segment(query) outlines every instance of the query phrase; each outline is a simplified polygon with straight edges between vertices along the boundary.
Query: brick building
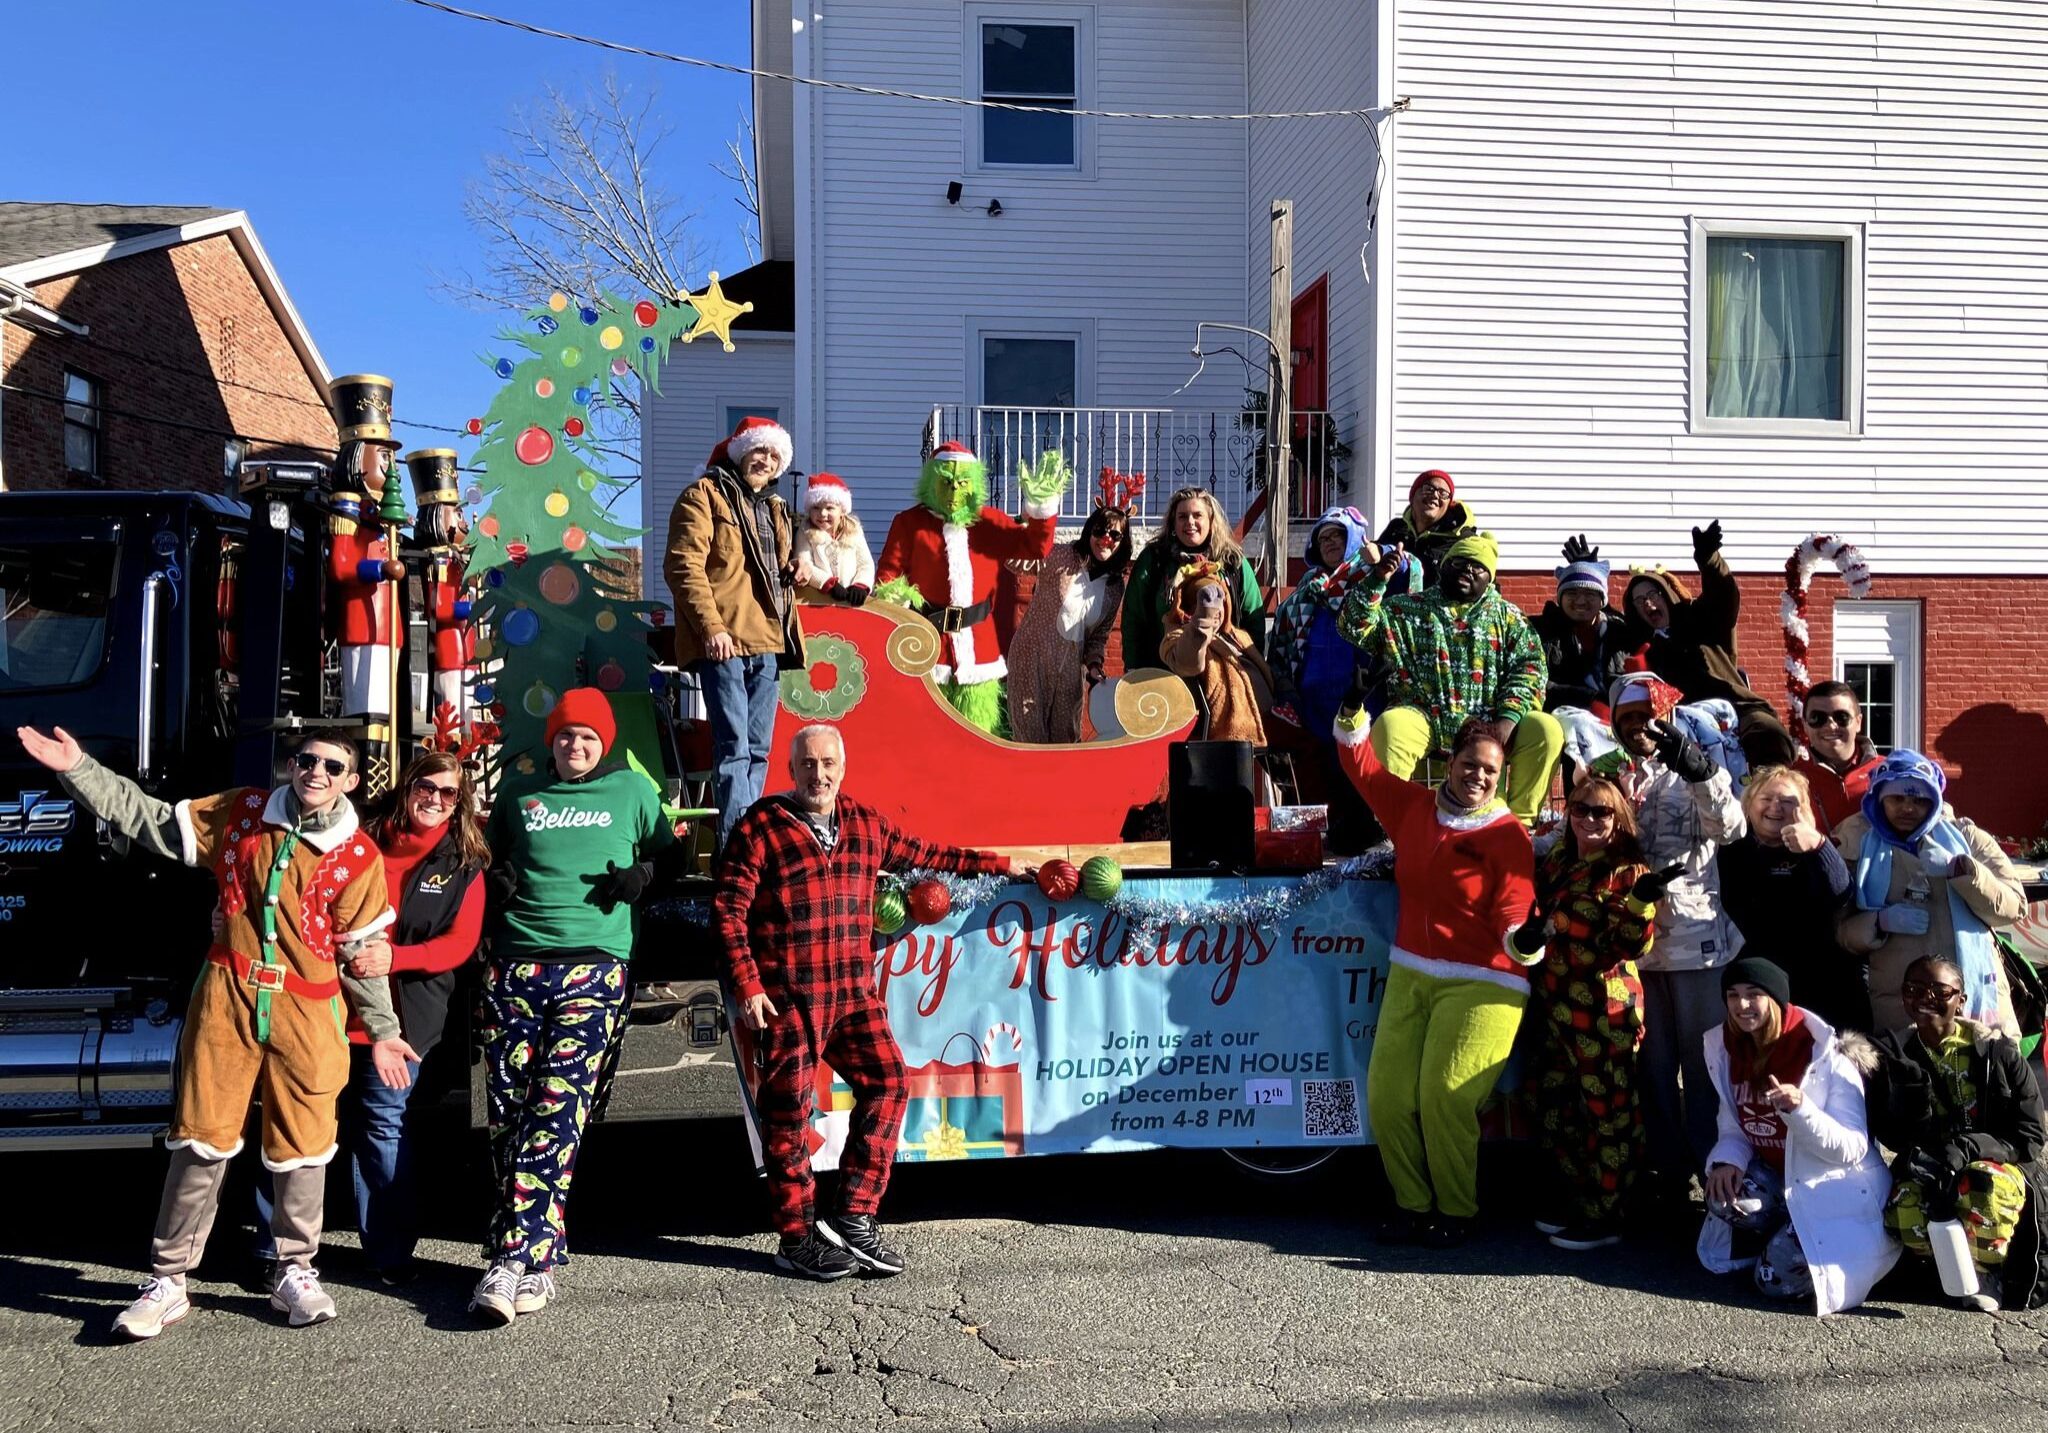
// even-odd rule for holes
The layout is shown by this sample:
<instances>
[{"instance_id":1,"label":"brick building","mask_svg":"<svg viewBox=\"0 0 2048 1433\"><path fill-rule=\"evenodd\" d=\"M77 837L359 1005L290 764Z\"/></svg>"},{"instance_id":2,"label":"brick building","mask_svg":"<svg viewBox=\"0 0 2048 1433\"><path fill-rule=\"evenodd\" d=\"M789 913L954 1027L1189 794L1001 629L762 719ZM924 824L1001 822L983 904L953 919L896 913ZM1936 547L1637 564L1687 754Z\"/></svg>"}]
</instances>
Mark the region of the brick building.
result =
<instances>
[{"instance_id":1,"label":"brick building","mask_svg":"<svg viewBox=\"0 0 2048 1433\"><path fill-rule=\"evenodd\" d=\"M337 429L326 403L326 366L243 212L215 208L0 202L0 490L81 488L226 490L237 458L332 455Z\"/></svg>"}]
</instances>

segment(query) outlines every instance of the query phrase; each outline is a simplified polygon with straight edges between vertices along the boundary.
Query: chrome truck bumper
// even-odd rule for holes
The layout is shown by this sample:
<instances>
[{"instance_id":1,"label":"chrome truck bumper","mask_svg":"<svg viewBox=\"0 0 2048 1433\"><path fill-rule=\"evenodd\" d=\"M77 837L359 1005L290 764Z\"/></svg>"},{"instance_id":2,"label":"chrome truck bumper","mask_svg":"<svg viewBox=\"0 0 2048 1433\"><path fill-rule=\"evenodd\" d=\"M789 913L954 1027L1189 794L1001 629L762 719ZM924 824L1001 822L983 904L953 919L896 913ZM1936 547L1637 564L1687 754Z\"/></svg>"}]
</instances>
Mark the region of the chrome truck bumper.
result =
<instances>
[{"instance_id":1,"label":"chrome truck bumper","mask_svg":"<svg viewBox=\"0 0 2048 1433\"><path fill-rule=\"evenodd\" d=\"M0 989L0 1152L132 1147L150 1144L168 1125L179 1023L159 1001L138 1012L130 992L122 988Z\"/></svg>"}]
</instances>

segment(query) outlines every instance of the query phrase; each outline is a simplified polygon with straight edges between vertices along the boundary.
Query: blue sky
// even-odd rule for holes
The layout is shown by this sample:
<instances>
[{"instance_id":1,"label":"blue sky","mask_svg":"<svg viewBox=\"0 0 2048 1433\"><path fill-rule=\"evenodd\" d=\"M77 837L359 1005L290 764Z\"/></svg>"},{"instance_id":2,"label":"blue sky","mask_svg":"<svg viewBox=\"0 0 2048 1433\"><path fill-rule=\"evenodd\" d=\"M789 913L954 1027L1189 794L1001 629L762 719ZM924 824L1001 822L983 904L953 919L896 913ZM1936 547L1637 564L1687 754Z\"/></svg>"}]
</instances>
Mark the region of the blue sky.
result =
<instances>
[{"instance_id":1,"label":"blue sky","mask_svg":"<svg viewBox=\"0 0 2048 1433\"><path fill-rule=\"evenodd\" d=\"M393 375L397 417L454 425L484 413L498 382L475 358L509 319L465 308L435 293L435 273L474 266L481 250L460 212L464 191L516 108L537 99L545 83L577 92L612 68L635 92L658 86L658 112L674 129L660 151L664 182L703 216L697 227L722 273L746 267L733 185L712 171L751 96L745 79L526 35L389 0L310 4L295 0L46 0L9 11L9 34L24 42L0 87L0 131L10 136L0 172L0 197L23 200L211 205L245 210L332 370ZM751 59L748 0L620 0L578 8L541 0L467 0L471 8L643 46L744 64ZM422 445L446 436L401 429L400 437Z\"/></svg>"}]
</instances>

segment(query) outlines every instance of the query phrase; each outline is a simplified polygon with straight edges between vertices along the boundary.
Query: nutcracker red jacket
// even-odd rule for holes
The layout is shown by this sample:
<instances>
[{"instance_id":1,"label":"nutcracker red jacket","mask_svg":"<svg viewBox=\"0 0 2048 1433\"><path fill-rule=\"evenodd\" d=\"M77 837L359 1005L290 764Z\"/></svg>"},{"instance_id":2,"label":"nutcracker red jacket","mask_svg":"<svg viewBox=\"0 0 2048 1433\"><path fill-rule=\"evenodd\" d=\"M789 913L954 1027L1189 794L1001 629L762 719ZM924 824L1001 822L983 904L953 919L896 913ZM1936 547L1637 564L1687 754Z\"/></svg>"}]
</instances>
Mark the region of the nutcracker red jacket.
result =
<instances>
[{"instance_id":1,"label":"nutcracker red jacket","mask_svg":"<svg viewBox=\"0 0 2048 1433\"><path fill-rule=\"evenodd\" d=\"M1441 810L1434 790L1386 772L1370 744L1363 721L1350 728L1340 714L1335 730L1341 764L1393 841L1399 908L1392 962L1437 977L1487 980L1521 992L1529 988L1524 966L1511 951L1507 937L1527 917L1535 897L1533 842L1520 821L1500 805L1462 819Z\"/></svg>"},{"instance_id":2,"label":"nutcracker red jacket","mask_svg":"<svg viewBox=\"0 0 2048 1433\"><path fill-rule=\"evenodd\" d=\"M726 955L732 990L741 1002L764 992L777 1001L787 994L829 1000L873 987L872 905L878 871L919 867L974 875L1002 873L1007 861L994 853L939 845L900 831L873 809L842 795L837 801L837 840L830 852L785 795L759 800L732 830L720 865L714 904L714 927Z\"/></svg>"}]
</instances>

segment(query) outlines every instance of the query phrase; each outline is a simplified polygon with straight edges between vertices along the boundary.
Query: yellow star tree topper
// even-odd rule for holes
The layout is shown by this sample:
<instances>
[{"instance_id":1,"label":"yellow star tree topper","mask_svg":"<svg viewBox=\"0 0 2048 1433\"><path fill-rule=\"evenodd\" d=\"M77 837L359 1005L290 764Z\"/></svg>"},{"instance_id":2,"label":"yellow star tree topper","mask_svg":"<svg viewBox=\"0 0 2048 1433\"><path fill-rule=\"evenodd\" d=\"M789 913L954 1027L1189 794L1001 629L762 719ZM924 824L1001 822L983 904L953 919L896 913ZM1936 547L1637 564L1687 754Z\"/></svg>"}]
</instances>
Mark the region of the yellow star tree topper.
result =
<instances>
[{"instance_id":1,"label":"yellow star tree topper","mask_svg":"<svg viewBox=\"0 0 2048 1433\"><path fill-rule=\"evenodd\" d=\"M731 326L736 319L754 309L752 301L736 304L723 294L718 273L714 270L708 274L708 284L705 293L683 295L686 302L697 312L696 324L682 337L687 344L708 333L718 337L727 353L736 350L730 336Z\"/></svg>"}]
</instances>

